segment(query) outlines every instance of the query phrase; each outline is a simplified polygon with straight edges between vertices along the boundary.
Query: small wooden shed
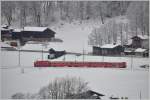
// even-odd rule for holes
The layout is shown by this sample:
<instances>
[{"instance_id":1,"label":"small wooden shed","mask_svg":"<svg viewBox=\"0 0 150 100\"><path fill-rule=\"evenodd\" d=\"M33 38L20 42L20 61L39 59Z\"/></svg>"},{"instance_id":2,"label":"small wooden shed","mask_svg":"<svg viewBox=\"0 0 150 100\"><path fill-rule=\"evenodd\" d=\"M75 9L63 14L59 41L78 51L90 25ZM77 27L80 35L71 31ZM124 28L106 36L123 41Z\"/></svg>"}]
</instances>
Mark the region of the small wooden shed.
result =
<instances>
[{"instance_id":1,"label":"small wooden shed","mask_svg":"<svg viewBox=\"0 0 150 100\"><path fill-rule=\"evenodd\" d=\"M1 26L1 37L2 41L7 40L11 40L12 38L12 34L11 33L13 29L6 25L7 26Z\"/></svg>"},{"instance_id":2,"label":"small wooden shed","mask_svg":"<svg viewBox=\"0 0 150 100\"><path fill-rule=\"evenodd\" d=\"M124 48L124 47L119 44L104 44L106 45L102 45L101 47L95 47L94 45L93 50L93 54L96 55L106 55L104 56L109 55L121 55L122 52L123 54Z\"/></svg>"},{"instance_id":3,"label":"small wooden shed","mask_svg":"<svg viewBox=\"0 0 150 100\"><path fill-rule=\"evenodd\" d=\"M134 49L136 50L134 51L136 56L147 57L149 56L148 50L146 49L140 48L136 48L138 49Z\"/></svg>"}]
</instances>

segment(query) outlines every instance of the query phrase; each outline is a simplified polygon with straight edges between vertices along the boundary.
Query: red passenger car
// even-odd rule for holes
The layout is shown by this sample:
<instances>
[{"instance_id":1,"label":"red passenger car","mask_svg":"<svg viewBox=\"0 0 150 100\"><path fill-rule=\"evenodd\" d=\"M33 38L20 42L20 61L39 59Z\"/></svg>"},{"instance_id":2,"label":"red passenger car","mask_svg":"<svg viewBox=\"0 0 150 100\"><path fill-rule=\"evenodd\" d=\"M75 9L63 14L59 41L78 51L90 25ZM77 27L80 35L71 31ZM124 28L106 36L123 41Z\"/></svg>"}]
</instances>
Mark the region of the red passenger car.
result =
<instances>
[{"instance_id":1,"label":"red passenger car","mask_svg":"<svg viewBox=\"0 0 150 100\"><path fill-rule=\"evenodd\" d=\"M66 61L37 61L35 62L34 63L34 67L97 67L100 68L98 67L103 68L126 68L126 62L80 62Z\"/></svg>"}]
</instances>

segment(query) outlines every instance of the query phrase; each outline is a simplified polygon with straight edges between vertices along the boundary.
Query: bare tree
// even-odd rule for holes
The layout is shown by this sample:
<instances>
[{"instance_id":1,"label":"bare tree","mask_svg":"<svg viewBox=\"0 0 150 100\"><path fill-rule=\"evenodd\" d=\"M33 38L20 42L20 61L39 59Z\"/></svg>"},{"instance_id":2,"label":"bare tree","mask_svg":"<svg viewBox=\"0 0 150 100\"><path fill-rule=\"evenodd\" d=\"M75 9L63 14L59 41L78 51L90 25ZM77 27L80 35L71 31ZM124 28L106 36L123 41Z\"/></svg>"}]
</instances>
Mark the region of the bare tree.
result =
<instances>
[{"instance_id":1,"label":"bare tree","mask_svg":"<svg viewBox=\"0 0 150 100\"><path fill-rule=\"evenodd\" d=\"M0 2L2 3L2 16L4 16L6 18L8 26L9 25L10 26L12 22L13 18L13 13L15 9L15 3L11 1L4 1Z\"/></svg>"},{"instance_id":2,"label":"bare tree","mask_svg":"<svg viewBox=\"0 0 150 100\"><path fill-rule=\"evenodd\" d=\"M29 10L28 4L29 6L30 2L23 1L19 1L16 3L20 6L17 7L19 7L19 11L20 23L20 27L23 27L27 25L27 18Z\"/></svg>"},{"instance_id":3,"label":"bare tree","mask_svg":"<svg viewBox=\"0 0 150 100\"><path fill-rule=\"evenodd\" d=\"M130 19L132 31L136 33L134 34L141 34L142 31L143 36L145 34L147 34L149 33L149 23L148 25L149 21L149 17L148 19L149 13L149 5L148 1L141 1L137 2L139 1L135 1L131 3L127 10L127 13L126 13L129 19ZM141 31L141 32L138 32L138 29L142 30Z\"/></svg>"},{"instance_id":4,"label":"bare tree","mask_svg":"<svg viewBox=\"0 0 150 100\"><path fill-rule=\"evenodd\" d=\"M72 77L69 77L65 78L57 78L53 81L46 87L44 87L40 90L39 94L41 99L42 98L43 99L47 98L51 99L49 98L54 99L63 99L67 97L68 95L73 94L84 92L88 90L88 86L87 85L88 83L83 81L81 78Z\"/></svg>"},{"instance_id":5,"label":"bare tree","mask_svg":"<svg viewBox=\"0 0 150 100\"><path fill-rule=\"evenodd\" d=\"M19 17L21 26L23 26L27 24L30 25L37 25L35 26L47 25L51 24L52 21L56 21L60 19L63 20L67 20L68 18L71 22L73 19L83 21L81 20L92 18L99 18L102 23L104 24L104 19L109 16L110 17L121 15L123 15L127 8L129 4L129 2L124 2L104 1L21 1L2 1L2 17L5 17L1 19L6 19L7 23L10 24L12 23L12 19L15 24L18 20ZM146 6L143 6L144 11L147 10ZM145 20L143 20L144 27L145 25ZM16 20L13 20L13 14L14 16ZM144 16L142 17L147 19L147 16ZM20 14L18 14L18 10L19 8ZM59 13L60 14L59 16L55 13ZM60 17L61 18L56 18L56 17ZM146 30L147 30L146 26L145 29ZM13 9L16 8L18 8L17 9ZM146 15L146 13L143 14ZM29 9L29 13L28 11Z\"/></svg>"},{"instance_id":6,"label":"bare tree","mask_svg":"<svg viewBox=\"0 0 150 100\"><path fill-rule=\"evenodd\" d=\"M69 76L61 78L56 78L56 79L50 82L48 86L45 86L40 89L38 93L34 94L26 93L28 94L21 93L17 93L11 96L13 97L10 98L15 99L62 99L69 98L70 95L77 94L84 92L87 92L85 91L89 90L88 83L84 81L84 80L79 77L67 77Z\"/></svg>"},{"instance_id":7,"label":"bare tree","mask_svg":"<svg viewBox=\"0 0 150 100\"><path fill-rule=\"evenodd\" d=\"M103 5L103 2L99 2L98 5L99 3L98 8L100 14L100 18L103 25L104 23L104 12L103 14L104 10L103 12L104 8L102 5Z\"/></svg>"},{"instance_id":8,"label":"bare tree","mask_svg":"<svg viewBox=\"0 0 150 100\"><path fill-rule=\"evenodd\" d=\"M36 26L41 26L41 18L42 4L41 6L42 1L38 1L34 2L36 1L31 1L30 5L31 7L31 11L30 12L32 15L34 23Z\"/></svg>"}]
</instances>

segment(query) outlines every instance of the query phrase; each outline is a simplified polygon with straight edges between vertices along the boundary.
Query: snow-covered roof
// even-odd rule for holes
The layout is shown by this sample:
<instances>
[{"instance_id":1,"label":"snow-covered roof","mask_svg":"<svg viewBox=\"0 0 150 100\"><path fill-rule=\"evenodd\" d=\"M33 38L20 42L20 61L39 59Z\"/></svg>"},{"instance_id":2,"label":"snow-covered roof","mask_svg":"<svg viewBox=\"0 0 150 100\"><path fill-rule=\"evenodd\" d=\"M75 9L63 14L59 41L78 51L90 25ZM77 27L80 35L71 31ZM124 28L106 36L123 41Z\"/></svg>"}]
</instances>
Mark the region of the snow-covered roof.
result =
<instances>
[{"instance_id":1,"label":"snow-covered roof","mask_svg":"<svg viewBox=\"0 0 150 100\"><path fill-rule=\"evenodd\" d=\"M106 44L102 46L100 47L102 48L114 48L120 45L121 44Z\"/></svg>"},{"instance_id":2,"label":"snow-covered roof","mask_svg":"<svg viewBox=\"0 0 150 100\"><path fill-rule=\"evenodd\" d=\"M11 48L11 46L10 45L3 42L0 42L0 46L3 48Z\"/></svg>"},{"instance_id":3,"label":"snow-covered roof","mask_svg":"<svg viewBox=\"0 0 150 100\"><path fill-rule=\"evenodd\" d=\"M139 37L141 39L148 39L149 38L148 35L137 35L137 37ZM132 36L132 38L133 38L133 37Z\"/></svg>"},{"instance_id":4,"label":"snow-covered roof","mask_svg":"<svg viewBox=\"0 0 150 100\"><path fill-rule=\"evenodd\" d=\"M145 52L146 50L147 49L138 48L134 51L137 52Z\"/></svg>"},{"instance_id":5,"label":"snow-covered roof","mask_svg":"<svg viewBox=\"0 0 150 100\"><path fill-rule=\"evenodd\" d=\"M1 31L8 31L13 30L13 28L7 25L2 25L1 27Z\"/></svg>"},{"instance_id":6,"label":"snow-covered roof","mask_svg":"<svg viewBox=\"0 0 150 100\"><path fill-rule=\"evenodd\" d=\"M128 52L129 53L133 51L129 50L124 50L124 52Z\"/></svg>"},{"instance_id":7,"label":"snow-covered roof","mask_svg":"<svg viewBox=\"0 0 150 100\"><path fill-rule=\"evenodd\" d=\"M8 27L8 25L6 24L3 25L0 26L4 28Z\"/></svg>"},{"instance_id":8,"label":"snow-covered roof","mask_svg":"<svg viewBox=\"0 0 150 100\"><path fill-rule=\"evenodd\" d=\"M1 31L10 31L10 29L5 28L1 27Z\"/></svg>"},{"instance_id":9,"label":"snow-covered roof","mask_svg":"<svg viewBox=\"0 0 150 100\"><path fill-rule=\"evenodd\" d=\"M148 36L146 35L138 35L138 37L140 37L142 39L148 39Z\"/></svg>"},{"instance_id":10,"label":"snow-covered roof","mask_svg":"<svg viewBox=\"0 0 150 100\"><path fill-rule=\"evenodd\" d=\"M24 29L22 30L27 31L37 31L42 32L48 28L49 27L24 27Z\"/></svg>"},{"instance_id":11,"label":"snow-covered roof","mask_svg":"<svg viewBox=\"0 0 150 100\"><path fill-rule=\"evenodd\" d=\"M21 32L23 30L21 29L14 29L13 32Z\"/></svg>"}]
</instances>

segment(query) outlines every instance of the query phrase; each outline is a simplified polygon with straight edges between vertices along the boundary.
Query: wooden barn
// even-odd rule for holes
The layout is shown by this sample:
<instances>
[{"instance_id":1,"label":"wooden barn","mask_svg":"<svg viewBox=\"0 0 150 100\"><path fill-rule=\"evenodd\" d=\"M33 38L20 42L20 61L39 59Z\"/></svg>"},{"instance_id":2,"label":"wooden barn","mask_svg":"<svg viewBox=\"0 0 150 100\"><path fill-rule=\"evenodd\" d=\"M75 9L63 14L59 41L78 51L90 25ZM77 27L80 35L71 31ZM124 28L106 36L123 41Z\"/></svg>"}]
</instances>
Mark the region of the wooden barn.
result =
<instances>
[{"instance_id":1,"label":"wooden barn","mask_svg":"<svg viewBox=\"0 0 150 100\"><path fill-rule=\"evenodd\" d=\"M12 34L13 34L13 38L16 39L18 39L26 41L50 41L54 36L55 38L55 32L50 29L47 27L25 27L22 29L18 29L14 30Z\"/></svg>"},{"instance_id":2,"label":"wooden barn","mask_svg":"<svg viewBox=\"0 0 150 100\"><path fill-rule=\"evenodd\" d=\"M107 55L105 56L110 55L121 55L124 50L124 47L118 44L104 44L106 45L102 45L101 47L95 47L94 45L93 50L93 54L96 55Z\"/></svg>"},{"instance_id":3,"label":"wooden barn","mask_svg":"<svg viewBox=\"0 0 150 100\"><path fill-rule=\"evenodd\" d=\"M132 42L131 47L134 48L142 48L149 49L149 39L147 35L138 35L136 36L135 36L131 38L132 40Z\"/></svg>"}]
</instances>

